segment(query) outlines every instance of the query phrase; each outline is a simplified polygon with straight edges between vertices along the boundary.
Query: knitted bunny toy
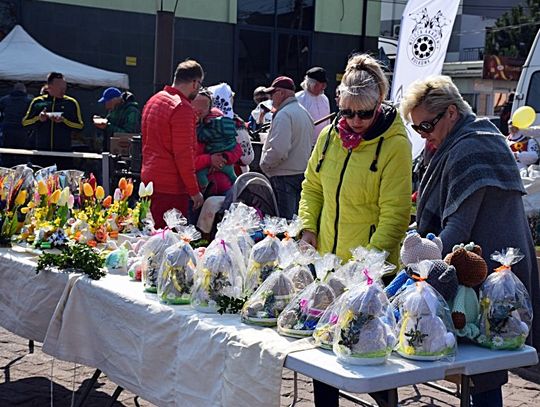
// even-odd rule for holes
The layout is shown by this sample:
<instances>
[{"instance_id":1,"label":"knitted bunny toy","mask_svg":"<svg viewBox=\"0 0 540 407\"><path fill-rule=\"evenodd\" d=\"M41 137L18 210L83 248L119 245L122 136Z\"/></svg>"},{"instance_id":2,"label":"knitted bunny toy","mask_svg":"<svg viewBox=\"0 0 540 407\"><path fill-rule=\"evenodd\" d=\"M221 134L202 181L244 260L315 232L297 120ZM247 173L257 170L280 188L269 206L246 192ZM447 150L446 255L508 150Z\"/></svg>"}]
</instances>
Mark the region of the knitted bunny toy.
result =
<instances>
[{"instance_id":1,"label":"knitted bunny toy","mask_svg":"<svg viewBox=\"0 0 540 407\"><path fill-rule=\"evenodd\" d=\"M488 271L487 265L482 256L482 252L481 247L472 242L466 245L463 244L454 246L453 251L445 257L445 262L455 267L459 281L459 285L456 296L451 305L452 319L458 336L473 339L479 335L479 330L477 323L480 310L478 298L474 288L479 286L486 279Z\"/></svg>"},{"instance_id":2,"label":"knitted bunny toy","mask_svg":"<svg viewBox=\"0 0 540 407\"><path fill-rule=\"evenodd\" d=\"M411 273L408 269L410 265L418 263L423 260L442 260L442 242L440 238L431 233L426 236L426 238L422 238L416 231L411 231L407 233L403 243L400 254L401 260L405 268L399 272L391 283L385 288L385 292L390 299L406 287L415 281L411 278ZM434 274L431 279L433 280L439 277ZM447 296L441 293L448 302ZM428 276L428 281L431 285L430 279ZM445 271L441 269L441 273ZM452 293L449 294L452 298Z\"/></svg>"}]
</instances>

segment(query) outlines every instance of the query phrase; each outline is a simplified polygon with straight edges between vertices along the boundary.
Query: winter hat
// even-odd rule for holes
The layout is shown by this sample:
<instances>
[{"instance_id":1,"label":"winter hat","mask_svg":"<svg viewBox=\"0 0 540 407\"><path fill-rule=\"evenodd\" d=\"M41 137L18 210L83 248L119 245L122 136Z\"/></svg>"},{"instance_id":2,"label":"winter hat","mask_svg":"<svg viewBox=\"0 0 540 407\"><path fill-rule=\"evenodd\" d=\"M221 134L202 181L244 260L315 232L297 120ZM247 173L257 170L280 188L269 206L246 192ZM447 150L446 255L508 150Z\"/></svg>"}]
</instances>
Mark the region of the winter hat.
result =
<instances>
[{"instance_id":1,"label":"winter hat","mask_svg":"<svg viewBox=\"0 0 540 407\"><path fill-rule=\"evenodd\" d=\"M220 84L208 87L208 90L210 90L213 96L212 99L212 106L218 108L222 112L224 116L232 119L234 116L233 105L233 101L234 93L231 88L227 83L220 83Z\"/></svg>"},{"instance_id":2,"label":"winter hat","mask_svg":"<svg viewBox=\"0 0 540 407\"><path fill-rule=\"evenodd\" d=\"M443 247L441 239L432 233L427 234L426 238L422 238L415 230L408 232L402 244L400 255L402 263L406 266L425 260L438 260L442 259L442 247Z\"/></svg>"}]
</instances>

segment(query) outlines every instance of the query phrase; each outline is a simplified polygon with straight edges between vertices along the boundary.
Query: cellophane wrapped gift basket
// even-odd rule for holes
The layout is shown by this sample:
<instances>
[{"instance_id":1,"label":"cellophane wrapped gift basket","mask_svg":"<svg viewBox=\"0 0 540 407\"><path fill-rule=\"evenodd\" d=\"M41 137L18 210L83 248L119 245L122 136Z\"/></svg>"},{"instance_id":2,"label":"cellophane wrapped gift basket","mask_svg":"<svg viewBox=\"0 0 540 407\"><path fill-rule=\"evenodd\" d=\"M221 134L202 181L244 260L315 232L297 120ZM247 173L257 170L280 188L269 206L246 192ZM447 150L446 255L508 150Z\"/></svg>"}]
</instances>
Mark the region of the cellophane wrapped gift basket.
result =
<instances>
[{"instance_id":1,"label":"cellophane wrapped gift basket","mask_svg":"<svg viewBox=\"0 0 540 407\"><path fill-rule=\"evenodd\" d=\"M386 253L373 251L371 256L365 259L362 273L366 279L361 283L353 286L344 296L336 325L333 343L333 350L339 361L350 364L361 365L371 365L385 363L396 343L396 326L391 306L384 291L381 279L383 275L395 267L385 262Z\"/></svg>"},{"instance_id":2,"label":"cellophane wrapped gift basket","mask_svg":"<svg viewBox=\"0 0 540 407\"><path fill-rule=\"evenodd\" d=\"M292 262L284 268L285 272L289 277L293 283L296 293L301 291L314 281L314 277L309 266L317 261L320 257L316 250L310 245L301 240L300 240L296 246L296 253Z\"/></svg>"},{"instance_id":3,"label":"cellophane wrapped gift basket","mask_svg":"<svg viewBox=\"0 0 540 407\"><path fill-rule=\"evenodd\" d=\"M178 230L182 226L186 225L187 221L177 209L168 210L164 215L164 219L167 225L167 228L153 235L144 245L141 249L141 254L142 262L141 266L142 274L142 279L145 291L153 293L157 293L157 288L159 271L163 258L166 249L179 241L179 235L172 230Z\"/></svg>"},{"instance_id":4,"label":"cellophane wrapped gift basket","mask_svg":"<svg viewBox=\"0 0 540 407\"><path fill-rule=\"evenodd\" d=\"M225 225L220 224L215 238L206 249L198 265L195 280L191 294L191 305L198 311L209 313L238 312L241 308L240 304L244 297L244 287L246 275L245 262L232 229Z\"/></svg>"},{"instance_id":5,"label":"cellophane wrapped gift basket","mask_svg":"<svg viewBox=\"0 0 540 407\"><path fill-rule=\"evenodd\" d=\"M264 220L264 232L266 236L264 239L254 245L251 250L247 271L246 292L254 292L269 276L278 267L279 254L281 246L281 242L277 235L285 230L287 224L285 219L274 217L266 217Z\"/></svg>"},{"instance_id":6,"label":"cellophane wrapped gift basket","mask_svg":"<svg viewBox=\"0 0 540 407\"><path fill-rule=\"evenodd\" d=\"M157 291L158 297L161 302L176 305L190 303L190 293L193 285L197 264L197 257L190 243L192 241L198 240L201 236L194 226L190 225L181 228L179 232L179 241L166 249L163 258L159 271Z\"/></svg>"},{"instance_id":7,"label":"cellophane wrapped gift basket","mask_svg":"<svg viewBox=\"0 0 540 407\"><path fill-rule=\"evenodd\" d=\"M455 330L452 321L449 306L441 295L425 281L432 266L432 261L425 260L411 267L415 268L416 283L407 287L404 291L394 298L393 303L398 304L401 317L398 326L399 335L396 350L403 357L416 360L428 360L451 359L456 355L457 345Z\"/></svg>"},{"instance_id":8,"label":"cellophane wrapped gift basket","mask_svg":"<svg viewBox=\"0 0 540 407\"><path fill-rule=\"evenodd\" d=\"M336 256L332 254L327 254L315 262L315 266L317 279L297 294L291 302L285 309L278 319L278 332L283 335L297 337L301 338L311 336L320 318L328 306L333 303L336 297L334 290L327 282L332 274L340 265L340 259Z\"/></svg>"},{"instance_id":9,"label":"cellophane wrapped gift basket","mask_svg":"<svg viewBox=\"0 0 540 407\"><path fill-rule=\"evenodd\" d=\"M325 349L333 350L333 343L337 327L337 322L343 302L347 299L347 291L352 287L359 284L366 284L368 280L368 266L378 264L383 265L385 273L391 271L393 266L384 262L387 256L387 252L379 251L374 249L370 250L363 247L359 247L351 250L353 255L352 259L342 266L334 273L331 274L329 282L334 283L334 287L339 287L345 284L345 289L338 291L334 288L336 298L334 302L328 307L320 318L313 333L316 345Z\"/></svg>"},{"instance_id":10,"label":"cellophane wrapped gift basket","mask_svg":"<svg viewBox=\"0 0 540 407\"><path fill-rule=\"evenodd\" d=\"M480 311L479 322L480 334L476 340L480 345L494 349L518 349L523 346L530 330L533 316L531 300L525 287L519 279L511 270L511 266L524 258L517 248L509 248L500 252L492 253L491 258L502 265L487 277L480 290Z\"/></svg>"}]
</instances>

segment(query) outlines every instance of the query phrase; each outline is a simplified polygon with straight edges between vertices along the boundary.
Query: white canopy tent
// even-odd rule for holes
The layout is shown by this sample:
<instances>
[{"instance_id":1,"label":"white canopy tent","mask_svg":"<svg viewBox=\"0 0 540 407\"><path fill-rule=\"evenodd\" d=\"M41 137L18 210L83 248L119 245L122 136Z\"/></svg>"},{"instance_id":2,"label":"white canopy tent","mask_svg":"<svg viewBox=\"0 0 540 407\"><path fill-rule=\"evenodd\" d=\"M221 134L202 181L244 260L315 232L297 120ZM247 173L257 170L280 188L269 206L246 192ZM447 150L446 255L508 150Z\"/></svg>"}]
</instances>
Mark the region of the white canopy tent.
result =
<instances>
[{"instance_id":1,"label":"white canopy tent","mask_svg":"<svg viewBox=\"0 0 540 407\"><path fill-rule=\"evenodd\" d=\"M129 79L127 74L108 71L79 63L57 55L41 45L30 36L20 25L16 25L12 30L0 43L0 80L25 82L36 81L45 82L48 73L55 71L63 73L68 83L82 85L100 87L114 86L120 88L129 89Z\"/></svg>"}]
</instances>

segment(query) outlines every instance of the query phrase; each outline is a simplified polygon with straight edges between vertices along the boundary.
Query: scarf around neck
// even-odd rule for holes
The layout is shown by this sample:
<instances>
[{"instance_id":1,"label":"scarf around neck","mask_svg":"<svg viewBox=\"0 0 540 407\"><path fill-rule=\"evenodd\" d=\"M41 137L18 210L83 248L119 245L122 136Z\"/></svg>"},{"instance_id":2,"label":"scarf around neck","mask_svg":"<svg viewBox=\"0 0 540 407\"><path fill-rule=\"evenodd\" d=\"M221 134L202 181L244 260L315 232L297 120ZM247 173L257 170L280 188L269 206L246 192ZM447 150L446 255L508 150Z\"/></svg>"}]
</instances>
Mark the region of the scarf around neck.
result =
<instances>
[{"instance_id":1,"label":"scarf around neck","mask_svg":"<svg viewBox=\"0 0 540 407\"><path fill-rule=\"evenodd\" d=\"M467 198L480 189L486 187L496 187L506 191L518 191L525 195L524 189L515 160L508 147L504 138L493 124L486 119L477 119L475 115L469 114L464 116L459 120L433 156L423 177L420 185L417 212L418 232L424 235L430 232L438 234L442 231L447 220L461 205Z\"/></svg>"}]
</instances>

